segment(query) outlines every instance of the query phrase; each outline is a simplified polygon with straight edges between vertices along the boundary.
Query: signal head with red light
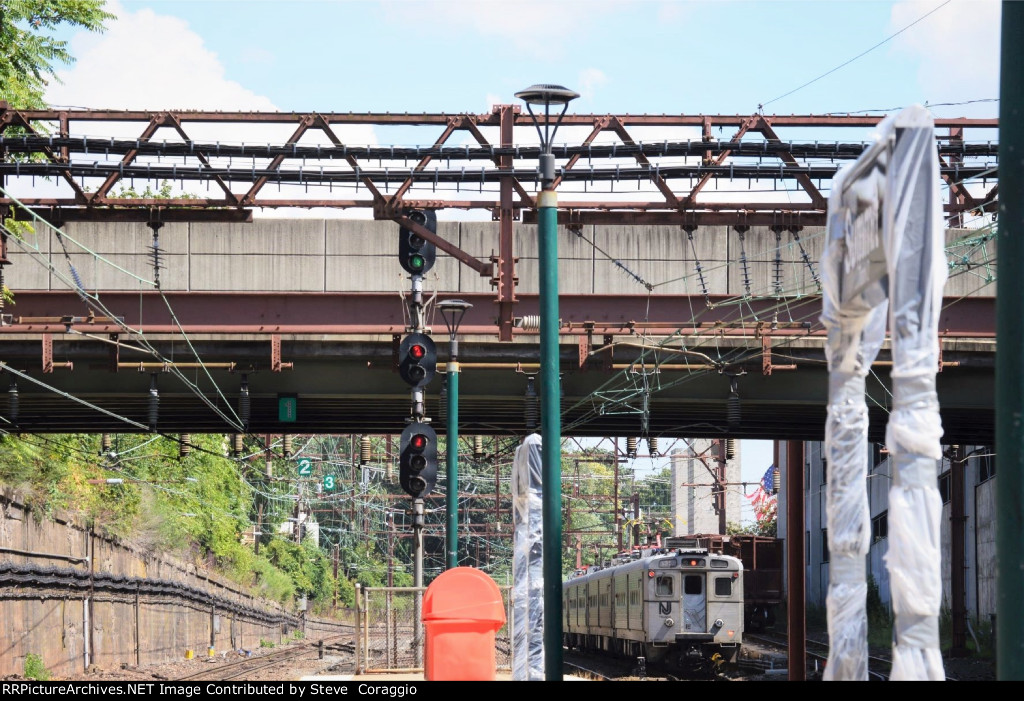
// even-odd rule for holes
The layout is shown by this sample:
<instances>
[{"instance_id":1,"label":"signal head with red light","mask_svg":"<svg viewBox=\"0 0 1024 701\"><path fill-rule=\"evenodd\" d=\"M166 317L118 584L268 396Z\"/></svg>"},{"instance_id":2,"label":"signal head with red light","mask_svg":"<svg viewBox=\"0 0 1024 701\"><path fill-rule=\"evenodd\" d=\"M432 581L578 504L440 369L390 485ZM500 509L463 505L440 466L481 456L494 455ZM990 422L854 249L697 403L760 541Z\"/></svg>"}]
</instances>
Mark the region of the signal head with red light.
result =
<instances>
[{"instance_id":1,"label":"signal head with red light","mask_svg":"<svg viewBox=\"0 0 1024 701\"><path fill-rule=\"evenodd\" d=\"M399 372L402 378L410 385L415 388L421 388L429 384L435 374L437 357L435 344L431 338L425 334L418 332L407 335L399 347Z\"/></svg>"},{"instance_id":2,"label":"signal head with red light","mask_svg":"<svg viewBox=\"0 0 1024 701\"><path fill-rule=\"evenodd\" d=\"M436 432L429 424L417 421L409 424L402 433L400 444L400 485L412 498L420 498L429 494L436 482L437 474L437 443Z\"/></svg>"}]
</instances>

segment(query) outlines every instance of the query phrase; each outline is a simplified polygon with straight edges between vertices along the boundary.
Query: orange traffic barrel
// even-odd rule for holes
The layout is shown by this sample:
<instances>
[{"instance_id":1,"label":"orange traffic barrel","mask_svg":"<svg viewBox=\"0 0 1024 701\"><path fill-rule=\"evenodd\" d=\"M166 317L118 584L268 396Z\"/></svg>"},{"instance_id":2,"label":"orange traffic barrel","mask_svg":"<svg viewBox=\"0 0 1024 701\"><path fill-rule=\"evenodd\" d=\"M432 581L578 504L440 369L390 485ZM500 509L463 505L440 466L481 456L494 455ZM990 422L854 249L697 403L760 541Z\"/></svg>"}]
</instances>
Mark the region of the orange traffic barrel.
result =
<instances>
[{"instance_id":1,"label":"orange traffic barrel","mask_svg":"<svg viewBox=\"0 0 1024 701\"><path fill-rule=\"evenodd\" d=\"M423 620L425 628L424 673L425 680L462 681L494 681L496 677L495 634L507 622L500 589L490 577L480 570L469 567L456 567L441 574L427 587L423 601Z\"/></svg>"}]
</instances>

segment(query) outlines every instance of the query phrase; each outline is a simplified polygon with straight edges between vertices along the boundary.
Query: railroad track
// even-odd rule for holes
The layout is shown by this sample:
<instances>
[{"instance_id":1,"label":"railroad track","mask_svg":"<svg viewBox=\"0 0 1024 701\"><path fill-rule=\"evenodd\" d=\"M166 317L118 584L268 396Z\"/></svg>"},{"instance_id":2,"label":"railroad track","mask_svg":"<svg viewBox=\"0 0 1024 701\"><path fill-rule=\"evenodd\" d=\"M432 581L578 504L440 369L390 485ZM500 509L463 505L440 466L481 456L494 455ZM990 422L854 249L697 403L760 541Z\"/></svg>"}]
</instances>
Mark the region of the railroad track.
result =
<instances>
[{"instance_id":1,"label":"railroad track","mask_svg":"<svg viewBox=\"0 0 1024 701\"><path fill-rule=\"evenodd\" d=\"M216 665L191 675L181 677L178 681L226 681L241 678L246 675L296 660L311 652L319 651L321 641L325 650L354 653L354 646L351 634L344 634L315 641L300 643L255 657L241 659L230 663Z\"/></svg>"},{"instance_id":2,"label":"railroad track","mask_svg":"<svg viewBox=\"0 0 1024 701\"><path fill-rule=\"evenodd\" d=\"M888 681L891 671L892 661L890 657L875 655L868 655L868 671L869 681ZM805 642L805 650L808 658L820 664L820 669L824 669L827 660L829 648L828 644L808 638ZM755 641L785 649L788 643L787 637L783 634L772 636L761 634L755 635L747 634L743 636L748 640ZM957 681L957 679L947 676L945 681Z\"/></svg>"}]
</instances>

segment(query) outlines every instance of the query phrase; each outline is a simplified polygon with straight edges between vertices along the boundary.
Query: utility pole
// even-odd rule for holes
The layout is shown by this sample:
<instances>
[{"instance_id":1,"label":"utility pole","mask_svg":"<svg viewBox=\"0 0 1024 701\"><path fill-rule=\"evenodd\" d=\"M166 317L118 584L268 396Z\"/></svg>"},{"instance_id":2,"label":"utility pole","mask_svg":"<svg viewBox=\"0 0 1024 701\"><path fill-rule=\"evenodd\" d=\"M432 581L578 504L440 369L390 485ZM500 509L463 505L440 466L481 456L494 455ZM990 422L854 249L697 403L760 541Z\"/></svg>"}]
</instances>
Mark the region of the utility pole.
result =
<instances>
[{"instance_id":1,"label":"utility pole","mask_svg":"<svg viewBox=\"0 0 1024 701\"><path fill-rule=\"evenodd\" d=\"M726 443L724 439L715 439L717 460L715 476L715 507L718 513L719 527L719 533L723 535L727 534L726 501L726 492L725 488L726 478Z\"/></svg>"}]
</instances>

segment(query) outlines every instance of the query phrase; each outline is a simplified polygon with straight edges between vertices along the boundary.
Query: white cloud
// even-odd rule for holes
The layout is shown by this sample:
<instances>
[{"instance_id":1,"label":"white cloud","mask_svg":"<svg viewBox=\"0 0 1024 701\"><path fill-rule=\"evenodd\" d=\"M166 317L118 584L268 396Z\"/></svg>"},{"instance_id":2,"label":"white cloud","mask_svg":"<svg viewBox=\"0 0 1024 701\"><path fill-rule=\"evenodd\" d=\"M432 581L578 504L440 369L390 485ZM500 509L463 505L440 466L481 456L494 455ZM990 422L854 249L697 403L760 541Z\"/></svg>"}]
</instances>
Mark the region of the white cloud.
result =
<instances>
[{"instance_id":1,"label":"white cloud","mask_svg":"<svg viewBox=\"0 0 1024 701\"><path fill-rule=\"evenodd\" d=\"M217 55L206 47L201 36L191 30L185 21L147 9L131 12L115 0L107 8L117 16L102 34L83 32L72 38L71 53L78 58L72 69L57 73L62 83L52 85L45 98L53 105L95 108L162 110L183 109L224 110L272 110L277 109L269 98L259 95L226 77L224 67Z\"/></svg>"},{"instance_id":2,"label":"white cloud","mask_svg":"<svg viewBox=\"0 0 1024 701\"><path fill-rule=\"evenodd\" d=\"M563 52L567 33L579 34L586 31L586 27L603 19L609 14L621 11L638 0L506 0L499 2L487 0L383 0L382 4L388 15L388 22L415 25L441 25L448 32L467 31L484 36L498 37L508 41L510 48L531 53L537 57L557 55Z\"/></svg>"},{"instance_id":3,"label":"white cloud","mask_svg":"<svg viewBox=\"0 0 1024 701\"><path fill-rule=\"evenodd\" d=\"M116 0L111 0L106 8L117 16L103 33L80 32L71 39L71 54L78 59L68 70L59 72L60 83L51 84L45 99L54 107L154 111L247 111L270 112L278 110L272 100L230 79L218 55L207 48L202 37L181 19L147 9L131 12ZM294 123L275 124L257 123L200 124L188 121L184 115L184 128L189 138L201 142L244 143L253 144L284 143L298 126ZM141 122L73 122L72 134L121 138L138 136L147 124ZM308 188L268 185L261 196L285 199L366 197L363 188L357 195L342 188ZM333 130L344 143L351 145L374 145L378 142L372 125L334 125ZM42 186L34 180L28 183L33 196L67 196L67 185L51 183ZM316 210L318 216L370 217L368 210ZM310 129L299 141L305 145L330 143L322 131ZM181 137L170 128L161 128L152 138L177 142ZM207 197L206 187L187 183L174 188ZM273 61L273 54L264 49L251 51L250 60ZM273 212L279 216L309 216L310 210L286 210ZM232 187L236 193L247 190L245 183ZM209 195L216 197L219 190L212 185ZM319 163L306 162L308 167L319 167ZM132 183L141 190L147 183ZM256 161L257 168L267 161ZM160 183L148 183L156 189Z\"/></svg>"},{"instance_id":4,"label":"white cloud","mask_svg":"<svg viewBox=\"0 0 1024 701\"><path fill-rule=\"evenodd\" d=\"M581 97L585 99L593 99L597 88L607 82L607 77L600 69L594 68L588 68L580 72L578 79Z\"/></svg>"},{"instance_id":5,"label":"white cloud","mask_svg":"<svg viewBox=\"0 0 1024 701\"><path fill-rule=\"evenodd\" d=\"M939 7L935 12L893 39L894 49L919 57L918 81L923 94L929 103L954 102L999 97L1000 3L995 0L955 0L944 6L938 6L936 0L905 0L893 6L889 31L896 32ZM942 114L957 115L962 114L996 116L996 103L987 103L977 107L965 106L944 109Z\"/></svg>"}]
</instances>

